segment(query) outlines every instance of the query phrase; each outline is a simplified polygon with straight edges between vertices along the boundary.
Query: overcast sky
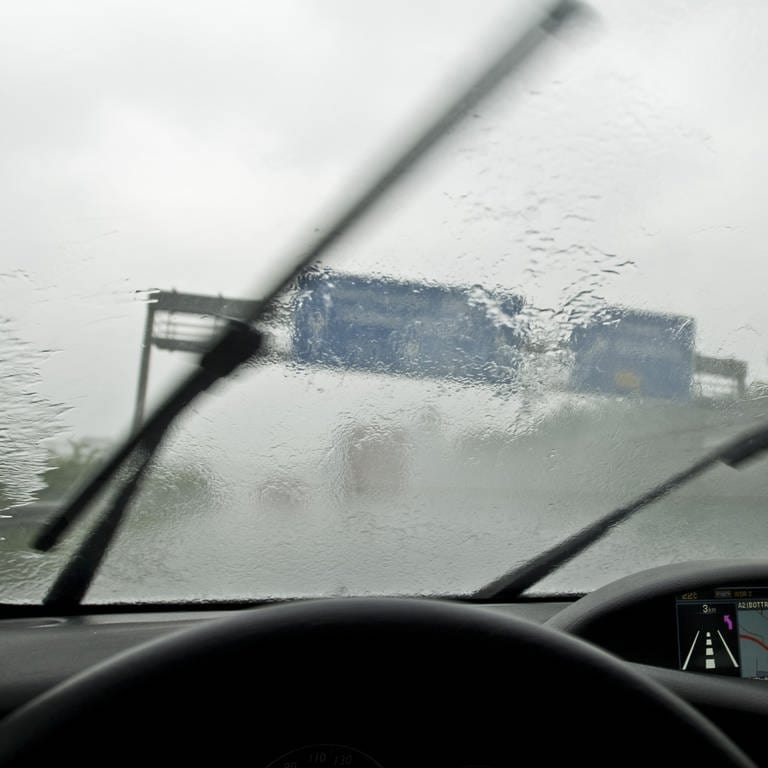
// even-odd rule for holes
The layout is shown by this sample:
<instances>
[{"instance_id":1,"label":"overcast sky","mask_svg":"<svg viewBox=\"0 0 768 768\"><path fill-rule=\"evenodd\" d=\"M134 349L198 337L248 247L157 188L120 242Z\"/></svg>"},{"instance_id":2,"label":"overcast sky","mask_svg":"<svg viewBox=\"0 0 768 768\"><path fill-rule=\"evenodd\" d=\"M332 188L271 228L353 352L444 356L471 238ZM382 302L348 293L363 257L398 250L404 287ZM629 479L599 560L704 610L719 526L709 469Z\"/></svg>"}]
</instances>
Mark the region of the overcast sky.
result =
<instances>
[{"instance_id":1,"label":"overcast sky","mask_svg":"<svg viewBox=\"0 0 768 768\"><path fill-rule=\"evenodd\" d=\"M116 435L130 421L144 315L140 291L155 288L249 297L269 268L327 213L425 110L477 65L495 42L524 23L538 3L457 0L220 2L31 1L4 5L0 27L0 327L2 391L7 420L30 439L61 434ZM449 138L444 147L373 219L338 249L337 260L344 268L518 288L553 323L581 304L586 309L613 302L695 317L701 352L747 359L751 378L768 378L765 224L768 117L763 79L768 69L768 6L763 2L637 2L602 0L591 4L600 19L581 34L555 42ZM168 380L170 365L186 361L158 353L153 386ZM30 424L18 415L28 408L47 417Z\"/></svg>"}]
</instances>

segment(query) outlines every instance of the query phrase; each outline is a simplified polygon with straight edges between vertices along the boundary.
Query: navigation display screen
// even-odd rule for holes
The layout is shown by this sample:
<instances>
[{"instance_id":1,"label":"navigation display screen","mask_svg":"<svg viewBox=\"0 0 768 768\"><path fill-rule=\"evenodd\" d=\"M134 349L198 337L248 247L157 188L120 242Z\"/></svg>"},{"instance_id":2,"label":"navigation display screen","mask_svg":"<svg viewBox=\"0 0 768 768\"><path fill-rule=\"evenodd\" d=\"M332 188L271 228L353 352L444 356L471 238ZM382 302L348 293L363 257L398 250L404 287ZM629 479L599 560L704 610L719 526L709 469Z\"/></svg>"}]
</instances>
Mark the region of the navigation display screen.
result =
<instances>
[{"instance_id":1,"label":"navigation display screen","mask_svg":"<svg viewBox=\"0 0 768 768\"><path fill-rule=\"evenodd\" d=\"M723 588L685 593L676 597L679 661L680 670L764 680L768 680L768 587Z\"/></svg>"}]
</instances>

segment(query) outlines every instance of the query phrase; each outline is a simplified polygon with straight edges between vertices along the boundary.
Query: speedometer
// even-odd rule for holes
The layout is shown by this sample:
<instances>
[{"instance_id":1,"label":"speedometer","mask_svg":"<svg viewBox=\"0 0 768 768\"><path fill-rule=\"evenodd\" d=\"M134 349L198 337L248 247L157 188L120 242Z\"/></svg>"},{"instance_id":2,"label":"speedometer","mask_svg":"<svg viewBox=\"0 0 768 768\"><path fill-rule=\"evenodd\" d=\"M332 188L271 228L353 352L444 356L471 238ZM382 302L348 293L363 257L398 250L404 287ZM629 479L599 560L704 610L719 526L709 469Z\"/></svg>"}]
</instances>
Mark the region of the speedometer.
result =
<instances>
[{"instance_id":1,"label":"speedometer","mask_svg":"<svg viewBox=\"0 0 768 768\"><path fill-rule=\"evenodd\" d=\"M368 755L356 749L347 746L330 744L314 744L293 750L280 756L270 763L265 768L383 768L378 762Z\"/></svg>"}]
</instances>

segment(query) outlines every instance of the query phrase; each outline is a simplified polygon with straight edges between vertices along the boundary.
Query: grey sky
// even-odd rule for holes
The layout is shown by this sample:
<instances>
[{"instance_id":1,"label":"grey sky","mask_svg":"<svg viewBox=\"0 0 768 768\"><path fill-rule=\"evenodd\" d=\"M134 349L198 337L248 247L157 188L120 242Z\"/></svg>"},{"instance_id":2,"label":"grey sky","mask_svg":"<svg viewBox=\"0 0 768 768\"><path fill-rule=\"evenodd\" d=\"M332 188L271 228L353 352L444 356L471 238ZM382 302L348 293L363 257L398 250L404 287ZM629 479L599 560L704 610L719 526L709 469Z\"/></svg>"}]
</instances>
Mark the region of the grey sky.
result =
<instances>
[{"instance_id":1,"label":"grey sky","mask_svg":"<svg viewBox=\"0 0 768 768\"><path fill-rule=\"evenodd\" d=\"M408 123L424 100L451 83L500 31L499 18L521 19L534 3L406 2L51 2L5 4L0 32L0 93L4 116L0 134L0 294L8 337L25 344L36 375L22 386L68 409L51 429L112 436L129 422L144 311L135 291L151 287L249 296L262 271L312 225L381 148ZM768 123L762 79L768 57L761 35L768 13L764 3L676 2L653 4L615 0L594 3L602 20L585 38L557 43L452 138L441 154L386 207L382 216L339 249L348 268L414 274L436 279L497 283L521 289L536 306L561 309L585 290L585 307L600 299L696 316L701 351L747 359L752 377L766 377L768 305L765 301L764 193L768 164L762 144ZM157 354L156 382L167 381L173 362Z\"/></svg>"}]
</instances>

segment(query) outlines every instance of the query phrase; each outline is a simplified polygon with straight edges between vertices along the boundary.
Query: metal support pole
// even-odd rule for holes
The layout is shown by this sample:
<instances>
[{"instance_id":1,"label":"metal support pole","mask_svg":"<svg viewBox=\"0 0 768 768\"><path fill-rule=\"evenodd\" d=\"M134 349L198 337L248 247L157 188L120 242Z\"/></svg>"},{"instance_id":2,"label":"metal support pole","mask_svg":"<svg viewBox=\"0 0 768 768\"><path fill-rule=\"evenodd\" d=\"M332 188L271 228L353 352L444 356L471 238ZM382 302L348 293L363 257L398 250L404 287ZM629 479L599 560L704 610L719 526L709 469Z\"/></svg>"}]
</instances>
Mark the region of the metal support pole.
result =
<instances>
[{"instance_id":1,"label":"metal support pole","mask_svg":"<svg viewBox=\"0 0 768 768\"><path fill-rule=\"evenodd\" d=\"M147 313L142 348L134 415L132 427L132 433L136 432L140 426L143 420L145 407L146 393L149 371L150 358L154 325L155 303L150 301L147 305Z\"/></svg>"}]
</instances>

